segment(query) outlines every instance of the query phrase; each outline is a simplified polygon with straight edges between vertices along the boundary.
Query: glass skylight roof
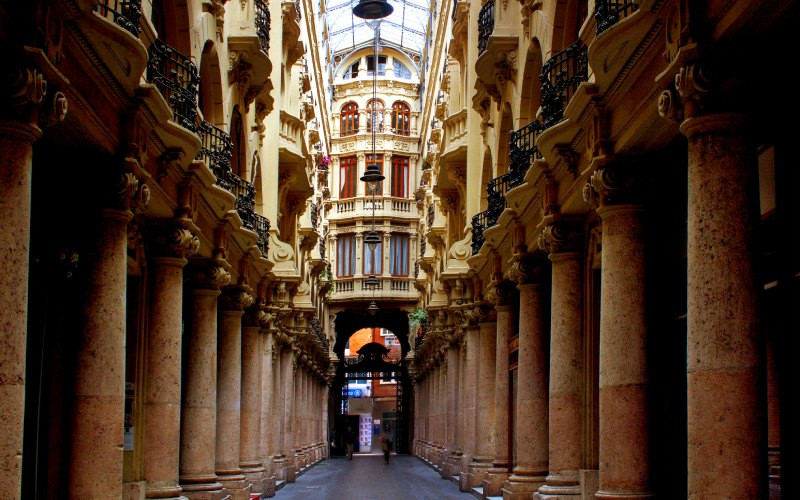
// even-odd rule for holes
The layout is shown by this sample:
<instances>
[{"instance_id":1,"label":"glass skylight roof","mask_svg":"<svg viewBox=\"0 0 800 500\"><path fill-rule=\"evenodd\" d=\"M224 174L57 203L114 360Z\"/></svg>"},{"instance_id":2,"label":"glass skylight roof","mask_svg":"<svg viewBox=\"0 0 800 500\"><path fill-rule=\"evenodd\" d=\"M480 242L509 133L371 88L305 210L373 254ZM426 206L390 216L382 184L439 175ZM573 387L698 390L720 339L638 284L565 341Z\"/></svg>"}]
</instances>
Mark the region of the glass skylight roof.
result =
<instances>
[{"instance_id":1,"label":"glass skylight roof","mask_svg":"<svg viewBox=\"0 0 800 500\"><path fill-rule=\"evenodd\" d=\"M426 42L426 32L429 14L429 0L388 0L394 9L392 14L381 21L380 30L381 39L421 54ZM361 19L352 15L352 7L357 4L359 0L331 0L326 6L330 48L333 53L338 53L373 40L374 34L373 30Z\"/></svg>"}]
</instances>

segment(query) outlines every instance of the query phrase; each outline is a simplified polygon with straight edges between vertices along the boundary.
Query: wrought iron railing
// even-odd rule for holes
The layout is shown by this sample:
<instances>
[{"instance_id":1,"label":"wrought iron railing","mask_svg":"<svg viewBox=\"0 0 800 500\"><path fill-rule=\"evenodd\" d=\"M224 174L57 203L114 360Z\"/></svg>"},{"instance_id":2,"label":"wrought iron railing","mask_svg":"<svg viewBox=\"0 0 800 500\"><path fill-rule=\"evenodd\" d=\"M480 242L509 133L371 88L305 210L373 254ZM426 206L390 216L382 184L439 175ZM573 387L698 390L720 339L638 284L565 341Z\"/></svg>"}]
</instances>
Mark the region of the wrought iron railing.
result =
<instances>
[{"instance_id":1,"label":"wrought iron railing","mask_svg":"<svg viewBox=\"0 0 800 500\"><path fill-rule=\"evenodd\" d=\"M265 217L257 213L254 215L256 228L255 231L258 236L257 246L265 258L268 254L270 221Z\"/></svg>"},{"instance_id":2,"label":"wrought iron railing","mask_svg":"<svg viewBox=\"0 0 800 500\"><path fill-rule=\"evenodd\" d=\"M427 213L427 228L429 229L433 226L435 218L435 207L433 203L432 202L429 206L428 204Z\"/></svg>"},{"instance_id":3,"label":"wrought iron railing","mask_svg":"<svg viewBox=\"0 0 800 500\"><path fill-rule=\"evenodd\" d=\"M319 223L319 205L315 203L311 203L310 210L310 214L312 229L317 230Z\"/></svg>"},{"instance_id":4,"label":"wrought iron railing","mask_svg":"<svg viewBox=\"0 0 800 500\"><path fill-rule=\"evenodd\" d=\"M268 6L265 0L255 0L255 22L256 32L260 42L261 48L264 52L268 52L269 46L269 34L271 19Z\"/></svg>"},{"instance_id":5,"label":"wrought iron railing","mask_svg":"<svg viewBox=\"0 0 800 500\"><path fill-rule=\"evenodd\" d=\"M472 217L472 255L476 255L480 250L485 240L483 233L488 226L487 222L488 220L488 210L481 212Z\"/></svg>"},{"instance_id":6,"label":"wrought iron railing","mask_svg":"<svg viewBox=\"0 0 800 500\"><path fill-rule=\"evenodd\" d=\"M100 3L96 5L95 9L101 16L109 19L138 38L140 32L139 23L142 15L141 8L141 0L100 0Z\"/></svg>"},{"instance_id":7,"label":"wrought iron railing","mask_svg":"<svg viewBox=\"0 0 800 500\"><path fill-rule=\"evenodd\" d=\"M596 22L596 33L598 35L621 20L634 12L638 9L638 4L628 0L596 0L595 18Z\"/></svg>"},{"instance_id":8,"label":"wrought iron railing","mask_svg":"<svg viewBox=\"0 0 800 500\"><path fill-rule=\"evenodd\" d=\"M414 267L413 275L415 279L419 277L419 273L420 265L419 260L415 260Z\"/></svg>"},{"instance_id":9,"label":"wrought iron railing","mask_svg":"<svg viewBox=\"0 0 800 500\"><path fill-rule=\"evenodd\" d=\"M510 188L511 180L520 175L517 172L509 171L489 181L487 185L487 190L488 194L487 199L487 228L495 225L506 206L506 199L505 195Z\"/></svg>"},{"instance_id":10,"label":"wrought iron railing","mask_svg":"<svg viewBox=\"0 0 800 500\"><path fill-rule=\"evenodd\" d=\"M424 235L420 237L420 258L423 258L426 252L427 246L427 240L425 236Z\"/></svg>"},{"instance_id":11,"label":"wrought iron railing","mask_svg":"<svg viewBox=\"0 0 800 500\"><path fill-rule=\"evenodd\" d=\"M493 31L495 19L494 18L494 12L495 0L487 0L485 4L481 7L478 18L478 49L480 55L487 49L489 38Z\"/></svg>"},{"instance_id":12,"label":"wrought iron railing","mask_svg":"<svg viewBox=\"0 0 800 500\"><path fill-rule=\"evenodd\" d=\"M301 7L301 0L295 0L295 18L298 23L300 22L302 18Z\"/></svg>"},{"instance_id":13,"label":"wrought iron railing","mask_svg":"<svg viewBox=\"0 0 800 500\"><path fill-rule=\"evenodd\" d=\"M457 18L457 16L458 0L452 0L453 4L452 15L451 13L452 21L455 22Z\"/></svg>"},{"instance_id":14,"label":"wrought iron railing","mask_svg":"<svg viewBox=\"0 0 800 500\"><path fill-rule=\"evenodd\" d=\"M536 138L543 129L542 121L536 120L521 128L510 132L509 149L510 164L509 165L509 171L513 171L520 174L511 178L509 188L515 187L522 183L525 175L529 169L531 160L537 158L541 159L542 156L535 144Z\"/></svg>"},{"instance_id":15,"label":"wrought iron railing","mask_svg":"<svg viewBox=\"0 0 800 500\"><path fill-rule=\"evenodd\" d=\"M150 46L147 70L147 80L156 86L169 104L177 123L192 131L196 131L197 105L197 98L200 81L196 65L187 57L157 38Z\"/></svg>"},{"instance_id":16,"label":"wrought iron railing","mask_svg":"<svg viewBox=\"0 0 800 500\"><path fill-rule=\"evenodd\" d=\"M319 241L319 250L320 256L322 260L326 260L326 254L327 236L323 236Z\"/></svg>"},{"instance_id":17,"label":"wrought iron railing","mask_svg":"<svg viewBox=\"0 0 800 500\"><path fill-rule=\"evenodd\" d=\"M540 76L540 80L542 84L541 95L543 128L549 128L563 119L564 109L581 82L587 81L588 75L588 62L587 47L580 39L557 53L544 64Z\"/></svg>"},{"instance_id":18,"label":"wrought iron railing","mask_svg":"<svg viewBox=\"0 0 800 500\"><path fill-rule=\"evenodd\" d=\"M204 121L198 126L198 133L201 138L201 147L196 158L205 162L218 178L218 184L220 177L231 170L231 161L233 149L233 145L230 135L222 129ZM229 186L221 186L227 189L230 191Z\"/></svg>"}]
</instances>

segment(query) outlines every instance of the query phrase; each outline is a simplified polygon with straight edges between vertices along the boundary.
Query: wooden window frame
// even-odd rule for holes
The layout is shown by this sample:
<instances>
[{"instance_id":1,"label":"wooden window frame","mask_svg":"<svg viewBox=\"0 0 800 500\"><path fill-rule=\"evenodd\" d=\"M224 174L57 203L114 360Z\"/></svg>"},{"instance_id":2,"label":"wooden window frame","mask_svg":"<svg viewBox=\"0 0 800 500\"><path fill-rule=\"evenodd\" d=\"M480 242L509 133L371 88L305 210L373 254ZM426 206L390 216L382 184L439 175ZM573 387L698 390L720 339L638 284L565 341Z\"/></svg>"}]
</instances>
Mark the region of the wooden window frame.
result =
<instances>
[{"instance_id":1,"label":"wooden window frame","mask_svg":"<svg viewBox=\"0 0 800 500\"><path fill-rule=\"evenodd\" d=\"M356 247L356 240L354 234L340 234L337 239L336 257L337 261L337 278L352 278L355 273L356 261L355 257ZM343 266L345 257L349 257L349 270L352 274L339 274L345 266ZM343 246L346 240L351 244L351 252L346 252L343 256Z\"/></svg>"},{"instance_id":2,"label":"wooden window frame","mask_svg":"<svg viewBox=\"0 0 800 500\"><path fill-rule=\"evenodd\" d=\"M410 117L410 106L402 101L396 101L392 106L392 128L395 134L403 136L411 136Z\"/></svg>"},{"instance_id":3,"label":"wooden window frame","mask_svg":"<svg viewBox=\"0 0 800 500\"><path fill-rule=\"evenodd\" d=\"M355 198L357 194L357 177L358 161L356 156L340 157L339 166L339 199L346 199ZM341 181L346 178L346 182ZM345 192L345 188L347 188L347 192Z\"/></svg>"},{"instance_id":4,"label":"wooden window frame","mask_svg":"<svg viewBox=\"0 0 800 500\"><path fill-rule=\"evenodd\" d=\"M410 192L409 186L410 168L410 158L405 156L392 156L392 168L391 172L392 176L391 181L391 196L398 198L408 199Z\"/></svg>"},{"instance_id":5,"label":"wooden window frame","mask_svg":"<svg viewBox=\"0 0 800 500\"><path fill-rule=\"evenodd\" d=\"M340 135L341 137L356 135L359 129L359 109L357 103L351 101L342 106L340 116Z\"/></svg>"}]
</instances>

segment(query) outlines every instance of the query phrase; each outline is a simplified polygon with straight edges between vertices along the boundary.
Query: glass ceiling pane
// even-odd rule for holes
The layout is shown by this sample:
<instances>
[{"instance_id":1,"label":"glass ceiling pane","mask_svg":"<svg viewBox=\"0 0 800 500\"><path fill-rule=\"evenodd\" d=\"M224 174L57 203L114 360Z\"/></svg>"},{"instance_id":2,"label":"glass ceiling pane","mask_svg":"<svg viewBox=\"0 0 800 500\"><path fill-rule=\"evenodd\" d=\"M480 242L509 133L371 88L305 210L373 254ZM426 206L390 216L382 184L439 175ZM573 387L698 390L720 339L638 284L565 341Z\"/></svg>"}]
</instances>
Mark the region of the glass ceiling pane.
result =
<instances>
[{"instance_id":1,"label":"glass ceiling pane","mask_svg":"<svg viewBox=\"0 0 800 500\"><path fill-rule=\"evenodd\" d=\"M394 12L381 22L381 39L418 53L422 52L426 39L425 35L427 27L429 14L429 0L388 0L394 8ZM373 30L367 26L363 20L352 15L352 7L357 4L359 0L331 0L327 5L327 18L330 47L333 53L337 53L373 40Z\"/></svg>"}]
</instances>

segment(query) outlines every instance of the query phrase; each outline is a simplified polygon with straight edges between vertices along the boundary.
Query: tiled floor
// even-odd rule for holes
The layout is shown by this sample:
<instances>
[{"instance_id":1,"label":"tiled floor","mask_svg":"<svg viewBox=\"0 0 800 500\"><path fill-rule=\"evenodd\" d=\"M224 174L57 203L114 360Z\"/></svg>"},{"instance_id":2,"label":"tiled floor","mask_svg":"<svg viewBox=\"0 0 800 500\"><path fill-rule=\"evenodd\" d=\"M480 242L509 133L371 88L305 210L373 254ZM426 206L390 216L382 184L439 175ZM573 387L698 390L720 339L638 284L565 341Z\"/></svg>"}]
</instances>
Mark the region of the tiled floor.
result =
<instances>
[{"instance_id":1,"label":"tiled floor","mask_svg":"<svg viewBox=\"0 0 800 500\"><path fill-rule=\"evenodd\" d=\"M459 492L456 484L442 478L417 458L409 456L392 456L389 465L384 464L382 455L355 455L352 461L340 458L321 462L297 479L295 483L286 485L276 493L275 500L291 499L376 500L427 499L434 500L459 499L474 498L471 494Z\"/></svg>"}]
</instances>

